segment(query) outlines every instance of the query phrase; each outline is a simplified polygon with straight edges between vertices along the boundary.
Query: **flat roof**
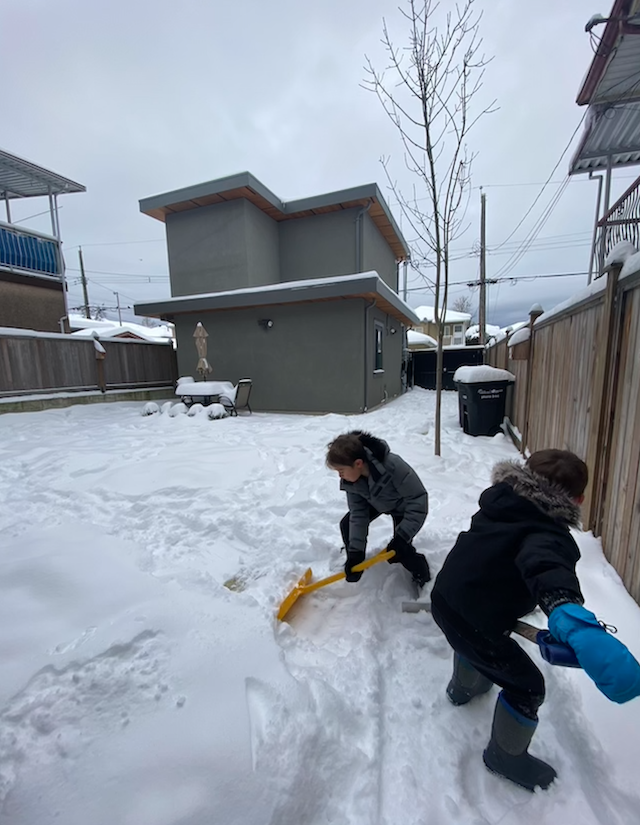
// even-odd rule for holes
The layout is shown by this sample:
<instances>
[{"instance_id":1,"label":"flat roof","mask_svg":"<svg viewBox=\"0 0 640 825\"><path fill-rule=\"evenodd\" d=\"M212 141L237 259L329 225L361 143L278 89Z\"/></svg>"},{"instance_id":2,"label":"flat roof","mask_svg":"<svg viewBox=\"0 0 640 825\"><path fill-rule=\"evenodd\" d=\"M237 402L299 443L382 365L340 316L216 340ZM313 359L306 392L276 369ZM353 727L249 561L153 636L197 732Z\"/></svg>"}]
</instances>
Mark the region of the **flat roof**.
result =
<instances>
[{"instance_id":1,"label":"flat roof","mask_svg":"<svg viewBox=\"0 0 640 825\"><path fill-rule=\"evenodd\" d=\"M569 175L578 174L607 168L610 162L612 168L640 164L640 100L613 107L606 103L591 106L582 136L570 163Z\"/></svg>"},{"instance_id":2,"label":"flat roof","mask_svg":"<svg viewBox=\"0 0 640 825\"><path fill-rule=\"evenodd\" d=\"M246 199L273 219L279 222L359 207L369 207L368 214L388 243L398 260L408 259L410 255L409 249L396 222L377 185L374 183L287 202L281 200L248 171L139 200L141 212L164 222L168 214L179 212L242 198Z\"/></svg>"},{"instance_id":3,"label":"flat roof","mask_svg":"<svg viewBox=\"0 0 640 825\"><path fill-rule=\"evenodd\" d=\"M10 153L0 149L0 199L10 199L53 195L86 191L86 187L69 179Z\"/></svg>"},{"instance_id":4,"label":"flat roof","mask_svg":"<svg viewBox=\"0 0 640 825\"><path fill-rule=\"evenodd\" d=\"M420 322L416 314L379 276L374 270L370 272L316 279L309 279L227 291L178 297L150 303L134 304L135 314L165 318L181 314L243 309L257 307L306 303L354 298L375 299L377 306L402 323L411 326Z\"/></svg>"}]
</instances>

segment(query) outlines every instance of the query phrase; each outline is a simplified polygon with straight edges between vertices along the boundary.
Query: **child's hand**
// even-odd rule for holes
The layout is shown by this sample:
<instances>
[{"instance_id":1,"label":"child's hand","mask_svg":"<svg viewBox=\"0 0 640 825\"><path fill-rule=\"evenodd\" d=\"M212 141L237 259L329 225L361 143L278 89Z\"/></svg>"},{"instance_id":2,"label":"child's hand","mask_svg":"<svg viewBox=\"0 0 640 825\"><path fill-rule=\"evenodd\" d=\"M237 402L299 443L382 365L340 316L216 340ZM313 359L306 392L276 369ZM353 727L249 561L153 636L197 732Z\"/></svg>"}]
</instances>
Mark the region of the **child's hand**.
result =
<instances>
[{"instance_id":1,"label":"child's hand","mask_svg":"<svg viewBox=\"0 0 640 825\"><path fill-rule=\"evenodd\" d=\"M573 603L568 603L555 608L550 614L548 622L549 630L556 639L569 645L574 651L581 666L594 682L600 691L612 701L619 703L624 703L640 695L640 665L627 648L604 629L598 622L595 615L580 605Z\"/></svg>"}]
</instances>

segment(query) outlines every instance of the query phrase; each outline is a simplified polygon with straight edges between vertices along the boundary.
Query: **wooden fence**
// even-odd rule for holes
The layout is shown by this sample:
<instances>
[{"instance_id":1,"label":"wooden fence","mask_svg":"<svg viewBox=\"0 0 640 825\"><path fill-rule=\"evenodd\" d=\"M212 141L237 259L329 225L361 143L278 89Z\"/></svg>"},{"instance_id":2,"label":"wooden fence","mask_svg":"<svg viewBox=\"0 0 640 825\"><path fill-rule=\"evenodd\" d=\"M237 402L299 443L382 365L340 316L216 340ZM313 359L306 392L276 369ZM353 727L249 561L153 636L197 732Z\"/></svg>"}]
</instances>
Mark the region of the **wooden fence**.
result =
<instances>
[{"instance_id":1,"label":"wooden fence","mask_svg":"<svg viewBox=\"0 0 640 825\"><path fill-rule=\"evenodd\" d=\"M583 509L585 527L601 537L605 554L620 575L632 596L640 603L640 266L620 278L620 266L597 280L579 302L531 320L531 336L528 344L511 348L503 341L487 349L487 363L500 368L507 368L517 376L510 419L521 435L523 453L545 448L571 449L587 462L591 476Z\"/></svg>"},{"instance_id":2,"label":"wooden fence","mask_svg":"<svg viewBox=\"0 0 640 825\"><path fill-rule=\"evenodd\" d=\"M79 339L70 335L6 331L0 333L0 397L51 392L67 392L92 390L139 389L175 386L177 375L176 354L171 345L142 342L129 339L95 341L91 339Z\"/></svg>"}]
</instances>

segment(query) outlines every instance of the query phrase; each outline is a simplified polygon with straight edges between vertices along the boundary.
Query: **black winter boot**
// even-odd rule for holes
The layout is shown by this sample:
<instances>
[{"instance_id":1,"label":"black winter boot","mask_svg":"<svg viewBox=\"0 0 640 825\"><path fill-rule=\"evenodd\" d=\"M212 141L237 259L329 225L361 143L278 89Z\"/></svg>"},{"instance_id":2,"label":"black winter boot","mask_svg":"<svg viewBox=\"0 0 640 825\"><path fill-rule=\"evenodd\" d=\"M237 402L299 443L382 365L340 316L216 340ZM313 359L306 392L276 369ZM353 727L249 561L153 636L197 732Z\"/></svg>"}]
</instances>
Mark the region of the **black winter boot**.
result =
<instances>
[{"instance_id":1,"label":"black winter boot","mask_svg":"<svg viewBox=\"0 0 640 825\"><path fill-rule=\"evenodd\" d=\"M531 791L538 787L546 790L556 777L556 772L550 765L530 755L527 750L537 727L537 722L526 717L511 707L501 693L497 702L494 716L491 739L483 755L484 764L492 771Z\"/></svg>"},{"instance_id":2,"label":"black winter boot","mask_svg":"<svg viewBox=\"0 0 640 825\"><path fill-rule=\"evenodd\" d=\"M493 682L478 672L473 666L454 651L454 662L453 675L446 689L447 696L452 703L457 706L464 705L477 696L488 692L493 687Z\"/></svg>"}]
</instances>

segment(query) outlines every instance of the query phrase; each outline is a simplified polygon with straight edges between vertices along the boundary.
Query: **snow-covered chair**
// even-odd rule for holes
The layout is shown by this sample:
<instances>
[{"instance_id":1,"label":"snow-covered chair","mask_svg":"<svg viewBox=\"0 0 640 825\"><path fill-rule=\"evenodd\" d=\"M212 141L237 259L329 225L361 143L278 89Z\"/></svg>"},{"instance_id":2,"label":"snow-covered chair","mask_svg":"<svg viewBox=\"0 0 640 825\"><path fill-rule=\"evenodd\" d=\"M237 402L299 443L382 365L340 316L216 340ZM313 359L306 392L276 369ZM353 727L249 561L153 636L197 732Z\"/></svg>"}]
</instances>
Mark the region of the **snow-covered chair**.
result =
<instances>
[{"instance_id":1,"label":"snow-covered chair","mask_svg":"<svg viewBox=\"0 0 640 825\"><path fill-rule=\"evenodd\" d=\"M231 394L220 394L219 403L223 405L228 414L237 416L239 409L248 409L251 415L252 411L249 402L252 386L252 379L240 379L232 398Z\"/></svg>"}]
</instances>

